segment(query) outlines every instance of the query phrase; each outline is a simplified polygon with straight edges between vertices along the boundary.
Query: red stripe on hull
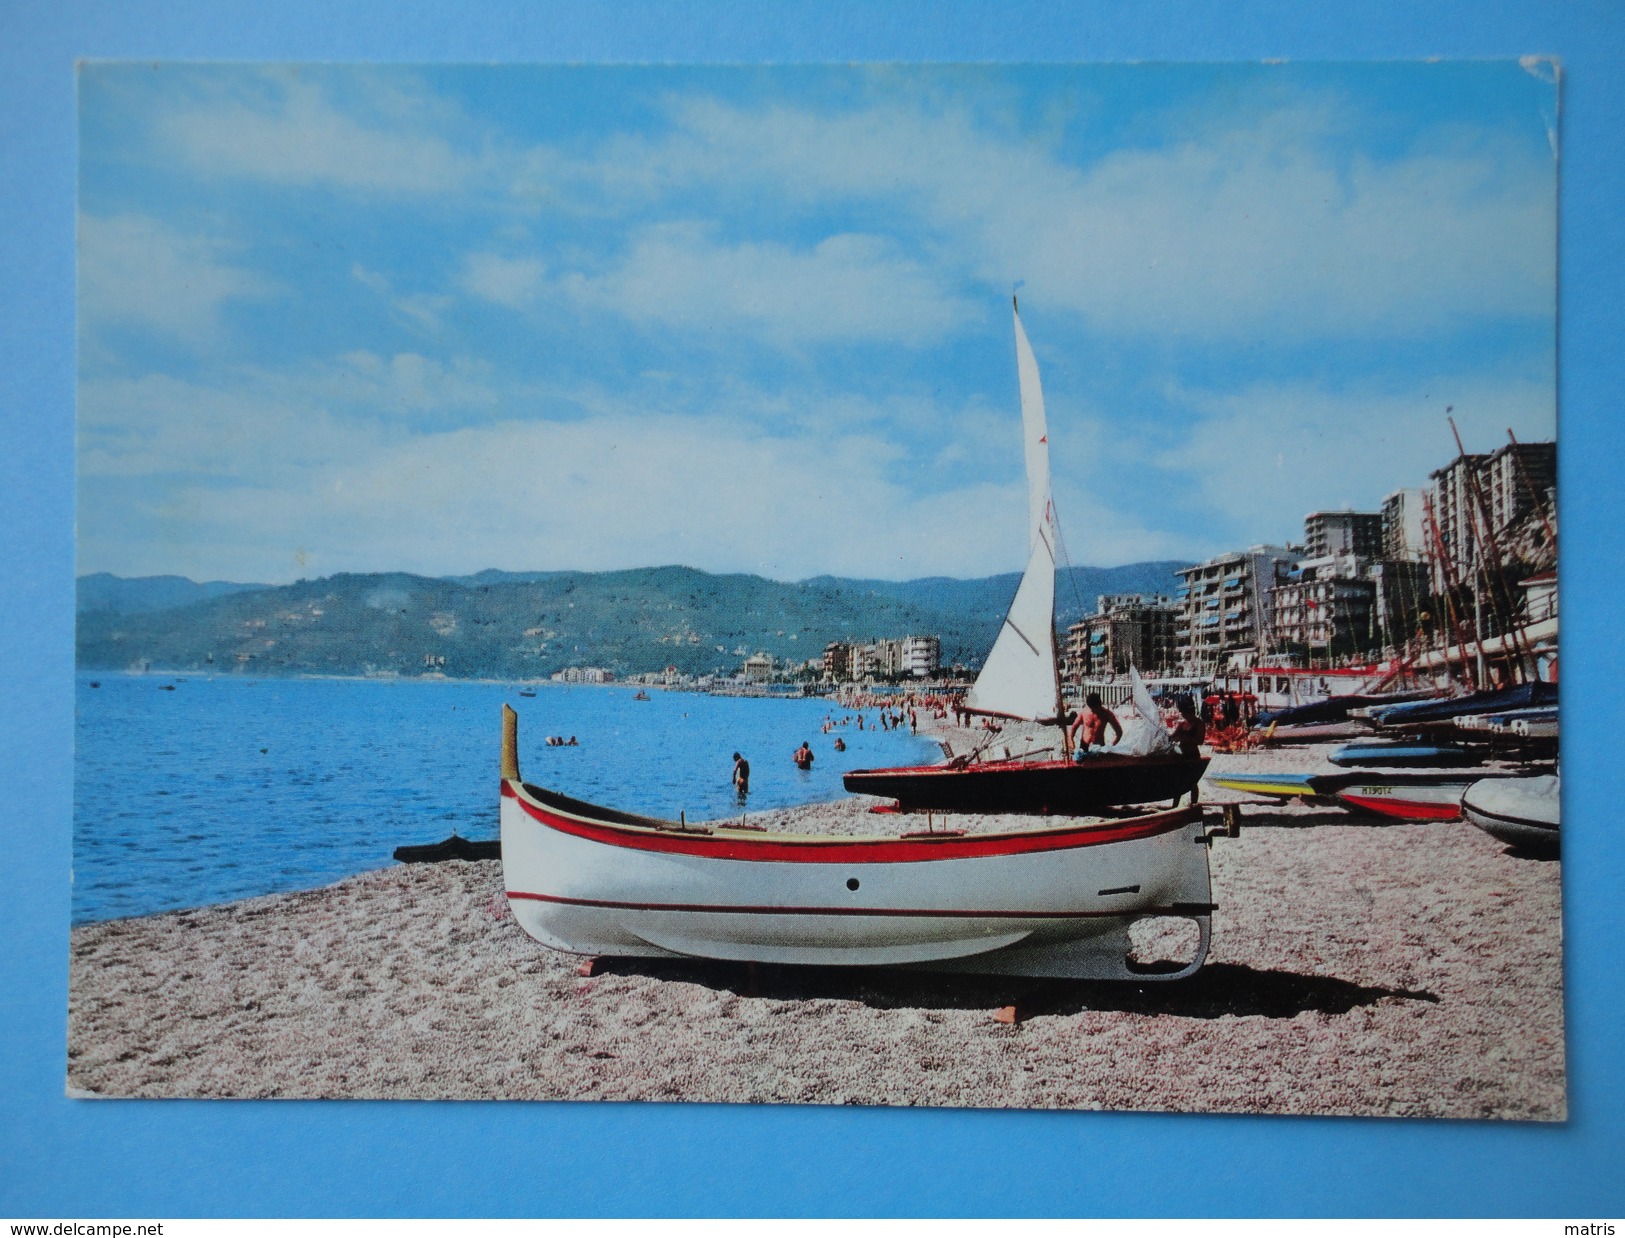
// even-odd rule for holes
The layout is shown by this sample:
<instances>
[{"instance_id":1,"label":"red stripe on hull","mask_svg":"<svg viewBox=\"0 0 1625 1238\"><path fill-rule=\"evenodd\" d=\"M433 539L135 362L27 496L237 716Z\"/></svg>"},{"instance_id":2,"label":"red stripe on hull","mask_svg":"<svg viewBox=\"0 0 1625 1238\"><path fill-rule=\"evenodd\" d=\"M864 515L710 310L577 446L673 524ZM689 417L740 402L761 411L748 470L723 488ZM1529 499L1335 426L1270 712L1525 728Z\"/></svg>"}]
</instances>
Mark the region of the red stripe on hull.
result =
<instances>
[{"instance_id":1,"label":"red stripe on hull","mask_svg":"<svg viewBox=\"0 0 1625 1238\"><path fill-rule=\"evenodd\" d=\"M1117 824L1095 825L1011 834L914 839L841 840L809 837L804 841L739 839L617 826L554 813L534 803L504 781L501 794L515 798L523 811L538 823L563 833L612 846L640 850L755 862L788 862L830 864L892 863L995 857L1070 849L1148 838L1183 829L1192 819L1199 819L1200 808L1190 807Z\"/></svg>"},{"instance_id":2,"label":"red stripe on hull","mask_svg":"<svg viewBox=\"0 0 1625 1238\"><path fill-rule=\"evenodd\" d=\"M1447 803L1409 801L1392 797L1370 797L1346 794L1342 794L1338 797L1351 806L1367 810L1381 815L1408 820L1453 820L1461 817L1460 806Z\"/></svg>"},{"instance_id":3,"label":"red stripe on hull","mask_svg":"<svg viewBox=\"0 0 1625 1238\"><path fill-rule=\"evenodd\" d=\"M1215 908L1207 904L1176 905L1167 907L1136 907L1129 911L1071 911L854 908L646 903L574 898L519 891L506 891L507 898L576 906L622 910L730 914L972 918L1047 919L1121 918L1126 915L1209 915Z\"/></svg>"}]
</instances>

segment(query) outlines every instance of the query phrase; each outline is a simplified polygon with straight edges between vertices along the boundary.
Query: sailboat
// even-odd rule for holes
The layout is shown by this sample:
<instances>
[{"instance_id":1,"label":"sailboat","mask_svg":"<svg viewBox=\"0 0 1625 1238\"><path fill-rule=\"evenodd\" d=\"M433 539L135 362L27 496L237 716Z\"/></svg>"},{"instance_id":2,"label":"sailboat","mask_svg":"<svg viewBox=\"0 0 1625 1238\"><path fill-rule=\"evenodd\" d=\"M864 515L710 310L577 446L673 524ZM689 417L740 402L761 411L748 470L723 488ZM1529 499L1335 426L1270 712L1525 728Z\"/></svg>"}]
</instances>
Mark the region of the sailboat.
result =
<instances>
[{"instance_id":1,"label":"sailboat","mask_svg":"<svg viewBox=\"0 0 1625 1238\"><path fill-rule=\"evenodd\" d=\"M899 809L981 813L1087 814L1118 805L1173 800L1196 789L1208 760L1178 752L1139 676L1131 669L1137 723L1118 745L1075 761L1063 749L1059 759L979 758L966 754L936 765L854 770L842 778L847 790L896 800ZM1048 431L1038 366L1013 299L1014 330L1028 487L1028 560L1014 599L981 671L962 704L973 714L1066 727L1067 720L1055 643L1056 520L1051 488Z\"/></svg>"}]
</instances>

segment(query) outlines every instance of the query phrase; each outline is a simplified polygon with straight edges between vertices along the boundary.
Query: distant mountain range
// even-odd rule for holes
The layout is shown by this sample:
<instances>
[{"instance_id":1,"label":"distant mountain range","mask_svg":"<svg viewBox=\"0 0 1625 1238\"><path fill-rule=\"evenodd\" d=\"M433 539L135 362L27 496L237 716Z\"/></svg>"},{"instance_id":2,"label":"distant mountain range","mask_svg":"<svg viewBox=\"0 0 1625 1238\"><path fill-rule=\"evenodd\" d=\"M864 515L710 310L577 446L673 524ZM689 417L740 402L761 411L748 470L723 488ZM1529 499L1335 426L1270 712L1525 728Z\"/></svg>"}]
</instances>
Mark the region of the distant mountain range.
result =
<instances>
[{"instance_id":1,"label":"distant mountain range","mask_svg":"<svg viewBox=\"0 0 1625 1238\"><path fill-rule=\"evenodd\" d=\"M199 584L177 576L124 579L104 572L78 578L77 662L86 669L117 669L137 664L172 670L291 674L439 673L462 678L542 677L569 666L602 666L624 675L674 666L688 674L736 670L745 654L761 651L798 662L820 655L828 642L933 633L942 639L944 661L976 665L990 646L1019 581L1018 572L967 581L942 577L899 582L823 577L789 584L751 575L714 575L687 567L671 566L608 572L485 572L457 578L430 578L402 573L344 574L282 586L213 582ZM1063 572L1057 582L1057 615L1062 626L1093 610L1101 593L1172 592L1181 562L1163 561L1108 568L1077 567Z\"/></svg>"},{"instance_id":2,"label":"distant mountain range","mask_svg":"<svg viewBox=\"0 0 1625 1238\"><path fill-rule=\"evenodd\" d=\"M184 577L172 575L123 578L104 571L77 578L76 611L107 611L124 614L171 609L229 594L270 588L265 585L215 581L198 583Z\"/></svg>"}]
</instances>

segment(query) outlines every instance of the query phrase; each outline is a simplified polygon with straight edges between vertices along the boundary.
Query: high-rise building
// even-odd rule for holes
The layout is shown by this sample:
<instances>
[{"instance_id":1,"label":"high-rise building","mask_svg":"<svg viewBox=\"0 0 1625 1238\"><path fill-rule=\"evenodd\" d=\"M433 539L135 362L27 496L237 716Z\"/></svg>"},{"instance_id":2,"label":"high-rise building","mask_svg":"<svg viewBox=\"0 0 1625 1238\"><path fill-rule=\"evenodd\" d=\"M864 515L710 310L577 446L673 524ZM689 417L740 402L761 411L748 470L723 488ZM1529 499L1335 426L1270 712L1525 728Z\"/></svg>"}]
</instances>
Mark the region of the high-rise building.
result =
<instances>
[{"instance_id":1,"label":"high-rise building","mask_svg":"<svg viewBox=\"0 0 1625 1238\"><path fill-rule=\"evenodd\" d=\"M1373 618L1381 647L1400 648L1426 630L1434 609L1432 602L1426 563L1415 557L1389 557L1369 565L1366 575L1373 585Z\"/></svg>"},{"instance_id":2,"label":"high-rise building","mask_svg":"<svg viewBox=\"0 0 1625 1238\"><path fill-rule=\"evenodd\" d=\"M1384 499L1381 511L1382 545L1379 558L1394 561L1407 560L1414 561L1423 558L1427 549L1423 518L1422 489L1414 488L1395 491Z\"/></svg>"},{"instance_id":3,"label":"high-rise building","mask_svg":"<svg viewBox=\"0 0 1625 1238\"><path fill-rule=\"evenodd\" d=\"M1313 559L1352 554L1369 560L1382 555L1382 514L1347 511L1324 511L1309 514L1305 519L1306 558Z\"/></svg>"},{"instance_id":4,"label":"high-rise building","mask_svg":"<svg viewBox=\"0 0 1625 1238\"><path fill-rule=\"evenodd\" d=\"M1303 556L1287 547L1263 545L1223 555L1177 572L1183 582L1175 594L1184 601L1177 637L1178 659L1183 673L1202 674L1246 664L1266 647L1273 630L1271 591L1283 582Z\"/></svg>"},{"instance_id":5,"label":"high-rise building","mask_svg":"<svg viewBox=\"0 0 1625 1238\"><path fill-rule=\"evenodd\" d=\"M1487 521L1489 535L1499 542L1515 526L1539 510L1550 516L1556 481L1556 443L1551 441L1507 445L1490 454L1464 455L1431 474L1428 499L1437 534L1452 572L1458 580L1471 579L1487 555L1481 544ZM1441 591L1445 587L1442 564L1434 587Z\"/></svg>"}]
</instances>

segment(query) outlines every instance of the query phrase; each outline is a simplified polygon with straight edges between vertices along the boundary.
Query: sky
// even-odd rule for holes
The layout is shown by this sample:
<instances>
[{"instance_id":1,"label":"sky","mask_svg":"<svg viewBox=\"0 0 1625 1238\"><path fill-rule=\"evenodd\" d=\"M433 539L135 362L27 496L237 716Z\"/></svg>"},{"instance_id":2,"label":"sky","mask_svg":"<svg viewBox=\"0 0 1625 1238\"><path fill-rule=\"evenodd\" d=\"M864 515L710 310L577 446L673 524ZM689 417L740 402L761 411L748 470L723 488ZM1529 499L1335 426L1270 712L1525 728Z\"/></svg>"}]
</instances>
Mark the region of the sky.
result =
<instances>
[{"instance_id":1,"label":"sky","mask_svg":"<svg viewBox=\"0 0 1625 1238\"><path fill-rule=\"evenodd\" d=\"M1104 566L1298 540L1309 511L1376 506L1453 458L1449 408L1471 452L1555 435L1558 86L1546 62L1347 64L708 67L85 64L80 69L78 570L276 583L340 572L613 569L672 563L793 580L821 574L897 579L1018 571L1026 560L1026 508L1010 299L1015 293L1044 378L1058 519L1071 563Z\"/></svg>"}]
</instances>

